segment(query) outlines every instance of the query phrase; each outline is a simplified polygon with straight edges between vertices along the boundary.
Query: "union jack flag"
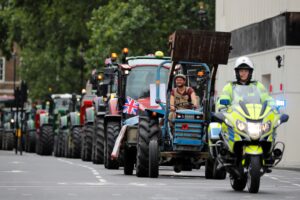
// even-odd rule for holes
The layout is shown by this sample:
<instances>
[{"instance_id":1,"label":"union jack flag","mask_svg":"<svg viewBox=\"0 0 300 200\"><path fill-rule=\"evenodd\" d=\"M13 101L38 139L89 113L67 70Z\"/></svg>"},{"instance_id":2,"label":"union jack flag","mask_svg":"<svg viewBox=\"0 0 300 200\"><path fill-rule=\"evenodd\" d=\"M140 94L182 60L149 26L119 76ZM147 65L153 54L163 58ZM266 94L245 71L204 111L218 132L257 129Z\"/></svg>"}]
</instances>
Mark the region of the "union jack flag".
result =
<instances>
[{"instance_id":1,"label":"union jack flag","mask_svg":"<svg viewBox=\"0 0 300 200\"><path fill-rule=\"evenodd\" d=\"M139 103L133 99L129 97L127 97L125 103L123 107L123 113L137 115L138 107L139 107Z\"/></svg>"}]
</instances>

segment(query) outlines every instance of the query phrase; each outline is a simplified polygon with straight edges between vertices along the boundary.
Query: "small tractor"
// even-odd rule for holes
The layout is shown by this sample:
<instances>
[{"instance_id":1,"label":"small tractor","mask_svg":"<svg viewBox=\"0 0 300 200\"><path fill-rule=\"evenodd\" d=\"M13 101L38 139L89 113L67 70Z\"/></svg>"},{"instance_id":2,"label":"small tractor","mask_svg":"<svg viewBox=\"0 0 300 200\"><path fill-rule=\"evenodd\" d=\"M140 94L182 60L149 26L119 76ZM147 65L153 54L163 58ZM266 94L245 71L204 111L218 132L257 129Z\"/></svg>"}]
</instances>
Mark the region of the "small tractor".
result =
<instances>
[{"instance_id":1,"label":"small tractor","mask_svg":"<svg viewBox=\"0 0 300 200\"><path fill-rule=\"evenodd\" d=\"M172 34L169 39L171 52L171 60L161 64L157 71L156 90L155 101L160 105L161 109L145 109L145 115L139 118L138 129L136 167L136 175L139 177L150 177L155 178L159 176L159 165L165 165L173 166L176 173L185 170L199 169L204 164L209 157L207 141L207 131L208 125L211 120L211 113L213 105L214 86L216 71L219 64L226 64L228 59L230 43L230 33L186 30L179 30ZM171 122L168 118L170 111L170 97L173 87L174 75L178 73L187 75L188 85L191 86L189 82L195 82L191 85L200 86L196 92L198 96L200 109L184 109L175 111L175 117ZM167 63L173 63L170 69L166 91L161 91L160 80L162 66ZM166 102L162 101L161 93L166 95ZM213 166L206 166L209 168Z\"/></svg>"}]
</instances>

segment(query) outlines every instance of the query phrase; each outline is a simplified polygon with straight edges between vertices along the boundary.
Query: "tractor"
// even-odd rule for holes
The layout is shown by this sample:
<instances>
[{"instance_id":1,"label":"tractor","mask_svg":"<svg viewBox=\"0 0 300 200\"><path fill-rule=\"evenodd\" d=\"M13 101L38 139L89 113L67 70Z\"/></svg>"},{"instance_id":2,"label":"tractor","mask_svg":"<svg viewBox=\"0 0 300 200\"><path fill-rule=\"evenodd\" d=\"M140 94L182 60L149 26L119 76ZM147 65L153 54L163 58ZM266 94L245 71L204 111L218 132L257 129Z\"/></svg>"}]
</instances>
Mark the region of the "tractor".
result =
<instances>
[{"instance_id":1,"label":"tractor","mask_svg":"<svg viewBox=\"0 0 300 200\"><path fill-rule=\"evenodd\" d=\"M171 61L162 62L157 71L156 77L156 93L153 98L160 105L161 109L145 109L145 115L139 118L138 127L136 166L136 175L139 177L148 177L157 178L159 175L159 166L164 165L173 166L175 172L179 172L183 170L188 171L199 168L204 165L210 156L208 151L207 138L207 131L208 125L211 120L211 113L213 105L213 97L216 72L219 64L226 64L228 59L230 43L230 33L187 30L179 30L172 34L169 39L171 52ZM174 118L168 119L170 111L170 98L173 87L174 77L176 73L186 74L188 86L197 86L196 94L198 98L199 109L184 109L175 111ZM165 63L172 63L168 79L168 83L166 87L166 91L161 91L160 78L161 74L160 70ZM166 102L161 101L165 93ZM213 166L206 166L207 170Z\"/></svg>"},{"instance_id":2,"label":"tractor","mask_svg":"<svg viewBox=\"0 0 300 200\"><path fill-rule=\"evenodd\" d=\"M136 158L137 134L139 117L144 113L145 109L156 108L160 106L150 101L150 89L149 84L155 82L155 75L159 65L165 61L169 61L170 57L165 57L161 51L157 51L155 54L144 56L128 57L122 62L126 64L119 64L117 68L111 70L112 78L111 82L115 88L116 94L111 95L108 104L104 122L105 138L105 167L109 169L117 169L121 163L124 165L124 174L129 175L133 174L134 165ZM161 79L162 83L166 83L169 72L170 64L165 64L161 70Z\"/></svg>"},{"instance_id":3,"label":"tractor","mask_svg":"<svg viewBox=\"0 0 300 200\"><path fill-rule=\"evenodd\" d=\"M64 144L64 156L70 158L80 158L81 150L81 134L80 115L79 111L80 105L80 100L81 96L80 95L72 94L71 101L69 105L69 109L68 114L60 117L60 130L66 132Z\"/></svg>"},{"instance_id":4,"label":"tractor","mask_svg":"<svg viewBox=\"0 0 300 200\"><path fill-rule=\"evenodd\" d=\"M15 138L14 134L15 132L15 124L14 113L13 109L9 108L3 108L1 112L1 130L0 134L1 142L0 146L2 150L11 150L14 148Z\"/></svg>"},{"instance_id":5,"label":"tractor","mask_svg":"<svg viewBox=\"0 0 300 200\"><path fill-rule=\"evenodd\" d=\"M66 146L68 142L67 138L69 130L68 127L67 115L68 115L70 110L72 106L72 95L70 94L52 94L51 97L53 101L54 113L53 111L55 137L54 138L54 156L59 157L66 156Z\"/></svg>"}]
</instances>

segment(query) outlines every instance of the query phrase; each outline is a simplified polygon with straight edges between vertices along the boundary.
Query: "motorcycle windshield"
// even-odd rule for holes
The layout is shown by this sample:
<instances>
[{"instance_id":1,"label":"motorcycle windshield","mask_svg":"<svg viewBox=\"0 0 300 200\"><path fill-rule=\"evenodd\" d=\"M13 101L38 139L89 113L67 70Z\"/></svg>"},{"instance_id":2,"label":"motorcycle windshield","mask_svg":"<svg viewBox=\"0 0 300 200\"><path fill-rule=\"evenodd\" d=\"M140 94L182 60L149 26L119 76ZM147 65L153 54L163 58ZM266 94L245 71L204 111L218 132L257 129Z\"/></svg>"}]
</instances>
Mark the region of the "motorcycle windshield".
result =
<instances>
[{"instance_id":1,"label":"motorcycle windshield","mask_svg":"<svg viewBox=\"0 0 300 200\"><path fill-rule=\"evenodd\" d=\"M245 104L262 104L261 99L261 93L255 85L237 85L233 87L233 96L232 105L240 104L240 102L243 102Z\"/></svg>"},{"instance_id":2,"label":"motorcycle windshield","mask_svg":"<svg viewBox=\"0 0 300 200\"><path fill-rule=\"evenodd\" d=\"M132 98L137 100L137 99L150 97L150 84L151 84L155 83L156 79L156 72L157 66L140 66L132 69L130 73L127 78L127 80L126 95ZM169 70L165 68L162 68L160 72L160 79L161 83L166 83L168 79L168 76Z\"/></svg>"}]
</instances>

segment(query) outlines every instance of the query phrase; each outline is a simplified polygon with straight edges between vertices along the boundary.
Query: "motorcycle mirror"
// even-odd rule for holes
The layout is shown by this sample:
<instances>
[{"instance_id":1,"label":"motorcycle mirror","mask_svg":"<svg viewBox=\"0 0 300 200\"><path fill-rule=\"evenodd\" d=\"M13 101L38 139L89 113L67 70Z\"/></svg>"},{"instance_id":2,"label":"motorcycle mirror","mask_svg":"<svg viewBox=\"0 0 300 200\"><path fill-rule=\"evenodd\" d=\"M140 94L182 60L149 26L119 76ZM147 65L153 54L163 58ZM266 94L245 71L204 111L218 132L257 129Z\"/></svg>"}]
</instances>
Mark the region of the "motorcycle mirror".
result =
<instances>
[{"instance_id":1,"label":"motorcycle mirror","mask_svg":"<svg viewBox=\"0 0 300 200\"><path fill-rule=\"evenodd\" d=\"M285 123L286 122L289 120L289 115L285 114L282 114L280 118L281 123Z\"/></svg>"},{"instance_id":2,"label":"motorcycle mirror","mask_svg":"<svg viewBox=\"0 0 300 200\"><path fill-rule=\"evenodd\" d=\"M221 105L225 105L226 106L230 105L230 100L228 99L221 99L220 102Z\"/></svg>"}]
</instances>

